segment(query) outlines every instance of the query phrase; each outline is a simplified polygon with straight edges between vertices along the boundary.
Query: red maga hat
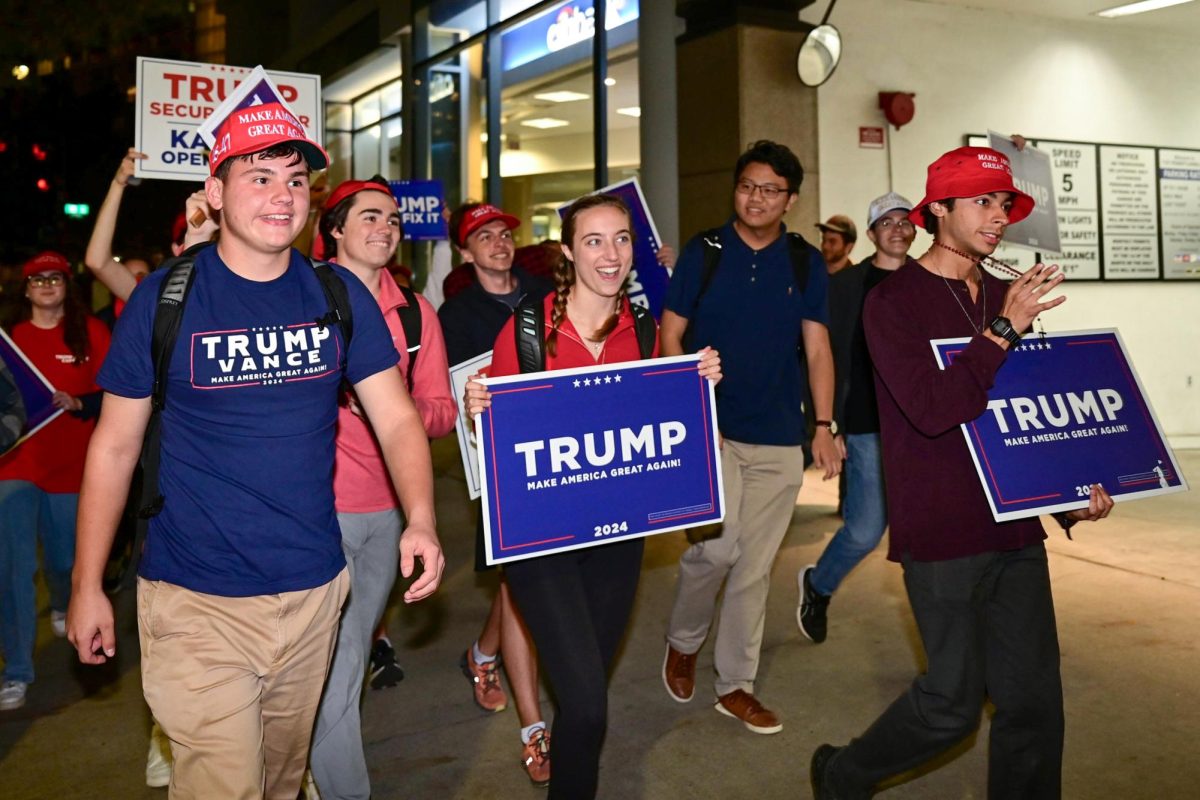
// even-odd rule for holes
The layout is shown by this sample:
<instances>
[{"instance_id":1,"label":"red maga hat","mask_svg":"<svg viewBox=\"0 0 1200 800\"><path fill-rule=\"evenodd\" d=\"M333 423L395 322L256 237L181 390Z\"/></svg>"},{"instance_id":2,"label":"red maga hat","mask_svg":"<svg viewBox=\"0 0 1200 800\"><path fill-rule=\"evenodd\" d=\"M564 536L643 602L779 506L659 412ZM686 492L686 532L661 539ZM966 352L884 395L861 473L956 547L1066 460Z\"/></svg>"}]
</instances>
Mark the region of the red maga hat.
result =
<instances>
[{"instance_id":1,"label":"red maga hat","mask_svg":"<svg viewBox=\"0 0 1200 800\"><path fill-rule=\"evenodd\" d=\"M460 246L464 246L468 236L482 226L495 220L503 220L509 229L515 229L521 225L519 218L505 213L493 205L484 203L472 209L464 215L458 230L456 240Z\"/></svg>"},{"instance_id":2,"label":"red maga hat","mask_svg":"<svg viewBox=\"0 0 1200 800\"><path fill-rule=\"evenodd\" d=\"M1014 224L1028 217L1035 205L1033 198L1015 187L1010 162L1006 156L993 149L977 147L961 147L944 154L929 166L925 198L907 216L917 226L924 227L922 210L932 202L955 198L969 198L996 192L1009 192L1012 196L1012 207L1009 213L1009 223Z\"/></svg>"},{"instance_id":3,"label":"red maga hat","mask_svg":"<svg viewBox=\"0 0 1200 800\"><path fill-rule=\"evenodd\" d=\"M254 154L281 144L292 144L302 153L310 168L317 170L324 169L329 161L327 153L320 145L308 138L300 121L280 103L266 103L235 110L217 129L209 160L210 174L215 174L220 164L230 157Z\"/></svg>"},{"instance_id":4,"label":"red maga hat","mask_svg":"<svg viewBox=\"0 0 1200 800\"><path fill-rule=\"evenodd\" d=\"M378 191L387 195L391 196L391 189L388 185L368 180L345 180L337 186L325 201L323 213L327 213L348 197L363 191Z\"/></svg>"},{"instance_id":5,"label":"red maga hat","mask_svg":"<svg viewBox=\"0 0 1200 800\"><path fill-rule=\"evenodd\" d=\"M45 251L35 256L25 263L22 270L22 277L27 278L41 273L57 271L69 275L71 270L69 261L60 253L53 251Z\"/></svg>"},{"instance_id":6,"label":"red maga hat","mask_svg":"<svg viewBox=\"0 0 1200 800\"><path fill-rule=\"evenodd\" d=\"M339 184L324 202L322 217L328 214L341 202L358 193L365 191L377 191L392 197L390 186L371 180L346 180ZM313 241L312 252L312 258L319 260L324 260L326 256L323 237L318 232Z\"/></svg>"}]
</instances>

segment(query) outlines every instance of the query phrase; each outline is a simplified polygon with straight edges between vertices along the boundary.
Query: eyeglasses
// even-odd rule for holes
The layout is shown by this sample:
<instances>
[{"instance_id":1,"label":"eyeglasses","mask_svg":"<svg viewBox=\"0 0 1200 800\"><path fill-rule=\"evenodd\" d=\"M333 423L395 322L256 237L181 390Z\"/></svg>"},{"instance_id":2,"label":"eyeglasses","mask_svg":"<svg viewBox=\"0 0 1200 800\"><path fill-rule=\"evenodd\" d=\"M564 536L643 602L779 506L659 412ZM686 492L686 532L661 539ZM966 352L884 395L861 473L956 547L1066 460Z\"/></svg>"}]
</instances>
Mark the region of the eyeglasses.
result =
<instances>
[{"instance_id":1,"label":"eyeglasses","mask_svg":"<svg viewBox=\"0 0 1200 800\"><path fill-rule=\"evenodd\" d=\"M28 278L29 285L38 288L48 286L55 286L62 285L65 281L65 276L61 273L55 273L50 275L35 275Z\"/></svg>"},{"instance_id":2,"label":"eyeglasses","mask_svg":"<svg viewBox=\"0 0 1200 800\"><path fill-rule=\"evenodd\" d=\"M897 220L889 219L885 218L877 222L875 226L879 231L884 232L894 228L899 231L906 232L915 230L914 224L906 218Z\"/></svg>"},{"instance_id":3,"label":"eyeglasses","mask_svg":"<svg viewBox=\"0 0 1200 800\"><path fill-rule=\"evenodd\" d=\"M735 186L735 191L739 194L750 196L757 190L761 193L762 197L767 200L773 200L788 191L786 187L781 187L769 184L759 184L746 180L740 180Z\"/></svg>"}]
</instances>

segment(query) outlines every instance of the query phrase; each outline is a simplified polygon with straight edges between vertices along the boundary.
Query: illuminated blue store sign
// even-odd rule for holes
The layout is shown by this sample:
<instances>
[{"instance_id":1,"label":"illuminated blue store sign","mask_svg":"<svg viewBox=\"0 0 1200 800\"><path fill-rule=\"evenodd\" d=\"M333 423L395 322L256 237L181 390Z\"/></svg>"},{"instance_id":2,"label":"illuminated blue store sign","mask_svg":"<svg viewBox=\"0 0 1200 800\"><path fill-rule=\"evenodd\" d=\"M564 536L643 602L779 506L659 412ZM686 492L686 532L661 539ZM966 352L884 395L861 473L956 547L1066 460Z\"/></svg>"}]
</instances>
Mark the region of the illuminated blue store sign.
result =
<instances>
[{"instance_id":1,"label":"illuminated blue store sign","mask_svg":"<svg viewBox=\"0 0 1200 800\"><path fill-rule=\"evenodd\" d=\"M502 67L504 71L509 71L579 43L591 40L595 32L594 8L592 0L574 0L565 2L513 29L501 35ZM639 17L639 0L608 0L605 27L610 31Z\"/></svg>"}]
</instances>

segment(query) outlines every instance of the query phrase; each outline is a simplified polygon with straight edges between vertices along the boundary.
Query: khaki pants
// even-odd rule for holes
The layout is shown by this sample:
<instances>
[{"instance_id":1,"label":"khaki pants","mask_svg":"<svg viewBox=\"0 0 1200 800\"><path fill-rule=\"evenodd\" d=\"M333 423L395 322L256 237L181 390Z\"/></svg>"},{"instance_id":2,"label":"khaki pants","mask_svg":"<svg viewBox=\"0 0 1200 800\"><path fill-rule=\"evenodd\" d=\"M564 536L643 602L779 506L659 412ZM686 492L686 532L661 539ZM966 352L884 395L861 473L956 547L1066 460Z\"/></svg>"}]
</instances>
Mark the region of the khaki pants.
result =
<instances>
[{"instance_id":1,"label":"khaki pants","mask_svg":"<svg viewBox=\"0 0 1200 800\"><path fill-rule=\"evenodd\" d=\"M745 444L725 439L722 452L722 472L727 513L719 536L693 544L681 557L676 596L666 636L672 647L683 653L695 653L701 648L716 615L716 599L723 582L725 586L714 649L717 696L739 689L752 693L759 661L771 567L789 525L803 477L803 448Z\"/></svg>"},{"instance_id":2,"label":"khaki pants","mask_svg":"<svg viewBox=\"0 0 1200 800\"><path fill-rule=\"evenodd\" d=\"M199 593L161 581L138 580L138 610L144 696L170 742L175 765L170 788L170 800L219 797L225 800L294 800L299 792L320 695L333 651L340 610L348 592L349 578L345 569L331 583L310 590L250 597L223 597Z\"/></svg>"}]
</instances>

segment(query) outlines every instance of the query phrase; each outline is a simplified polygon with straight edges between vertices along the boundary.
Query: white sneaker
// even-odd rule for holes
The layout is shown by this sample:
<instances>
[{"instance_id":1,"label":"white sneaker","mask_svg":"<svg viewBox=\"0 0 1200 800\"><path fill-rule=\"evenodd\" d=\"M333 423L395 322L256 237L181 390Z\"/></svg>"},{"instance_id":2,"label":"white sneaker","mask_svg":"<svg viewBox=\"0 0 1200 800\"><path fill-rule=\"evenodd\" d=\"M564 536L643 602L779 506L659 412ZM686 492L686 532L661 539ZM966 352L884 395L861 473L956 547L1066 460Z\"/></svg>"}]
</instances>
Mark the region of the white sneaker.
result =
<instances>
[{"instance_id":1,"label":"white sneaker","mask_svg":"<svg viewBox=\"0 0 1200 800\"><path fill-rule=\"evenodd\" d=\"M153 788L167 787L172 779L173 761L168 740L158 723L154 722L151 733L145 773L146 785Z\"/></svg>"},{"instance_id":2,"label":"white sneaker","mask_svg":"<svg viewBox=\"0 0 1200 800\"><path fill-rule=\"evenodd\" d=\"M310 769L306 769L304 775L302 790L304 800L321 800L320 795Z\"/></svg>"},{"instance_id":3,"label":"white sneaker","mask_svg":"<svg viewBox=\"0 0 1200 800\"><path fill-rule=\"evenodd\" d=\"M67 617L66 612L62 611L51 610L50 618L52 627L54 634L57 638L65 638L67 633L66 627Z\"/></svg>"},{"instance_id":4,"label":"white sneaker","mask_svg":"<svg viewBox=\"0 0 1200 800\"><path fill-rule=\"evenodd\" d=\"M4 681L0 689L0 710L11 710L19 708L25 704L27 688L27 683L20 681L11 680L9 681Z\"/></svg>"}]
</instances>

